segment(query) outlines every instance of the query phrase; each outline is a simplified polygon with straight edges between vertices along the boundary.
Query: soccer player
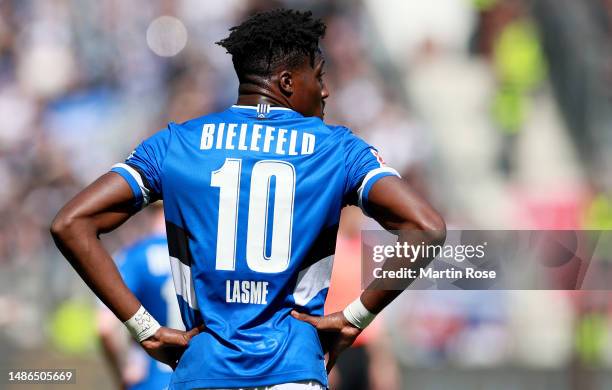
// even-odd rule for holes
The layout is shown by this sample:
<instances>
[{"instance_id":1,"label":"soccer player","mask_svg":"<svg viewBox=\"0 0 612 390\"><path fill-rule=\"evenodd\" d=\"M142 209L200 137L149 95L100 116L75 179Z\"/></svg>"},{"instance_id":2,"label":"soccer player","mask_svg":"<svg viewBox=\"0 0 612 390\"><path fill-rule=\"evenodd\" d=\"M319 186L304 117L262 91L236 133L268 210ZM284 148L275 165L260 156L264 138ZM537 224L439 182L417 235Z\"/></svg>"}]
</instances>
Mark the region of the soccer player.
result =
<instances>
[{"instance_id":1,"label":"soccer player","mask_svg":"<svg viewBox=\"0 0 612 390\"><path fill-rule=\"evenodd\" d=\"M328 91L323 80L324 57L318 46L326 25L309 13L282 9L254 15L235 28L220 44L230 53L240 84L237 104L221 112L212 113L180 124L173 123L140 144L123 164L118 164L67 203L56 217L50 229L59 248L87 284L127 327L150 355L174 367L170 388L175 389L273 386L278 389L316 389L328 386L324 354L328 352L327 371L334 365L339 353L350 345L369 322L402 291L366 290L342 311L322 316L330 275L340 212L344 205L356 204L388 230L425 230L433 242L443 241L446 227L437 212L401 180L393 169L385 166L377 151L344 127L325 124L322 118ZM113 229L142 207L163 198L172 271L186 332L160 326L123 282L110 256L98 240L98 235Z\"/></svg>"},{"instance_id":2,"label":"soccer player","mask_svg":"<svg viewBox=\"0 0 612 390\"><path fill-rule=\"evenodd\" d=\"M155 203L149 216L150 234L119 251L114 257L124 282L151 315L157 319L161 325L178 329L184 329L181 319L170 269L167 242L164 229L164 217L162 207ZM125 343L123 326L109 309L102 305L98 312L98 331L106 357L121 387L130 390L156 390L166 389L170 381L172 370L169 366L151 358L134 342Z\"/></svg>"}]
</instances>

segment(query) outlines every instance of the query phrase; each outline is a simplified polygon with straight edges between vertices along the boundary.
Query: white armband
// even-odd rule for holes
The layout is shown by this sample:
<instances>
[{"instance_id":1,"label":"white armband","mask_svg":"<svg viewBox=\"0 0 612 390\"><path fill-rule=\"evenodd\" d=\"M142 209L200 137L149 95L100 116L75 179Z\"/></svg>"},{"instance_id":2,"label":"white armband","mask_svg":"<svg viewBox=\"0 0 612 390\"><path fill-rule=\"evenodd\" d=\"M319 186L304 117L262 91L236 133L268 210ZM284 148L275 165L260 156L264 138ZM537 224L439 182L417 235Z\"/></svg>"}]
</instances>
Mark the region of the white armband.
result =
<instances>
[{"instance_id":1,"label":"white armband","mask_svg":"<svg viewBox=\"0 0 612 390\"><path fill-rule=\"evenodd\" d=\"M145 308L142 305L135 314L131 318L124 322L124 324L138 343L154 335L161 326Z\"/></svg>"},{"instance_id":2,"label":"white armband","mask_svg":"<svg viewBox=\"0 0 612 390\"><path fill-rule=\"evenodd\" d=\"M372 313L364 306L359 297L351 303L343 310L343 314L349 322L355 326L360 329L364 329L366 327L372 322L376 315Z\"/></svg>"}]
</instances>

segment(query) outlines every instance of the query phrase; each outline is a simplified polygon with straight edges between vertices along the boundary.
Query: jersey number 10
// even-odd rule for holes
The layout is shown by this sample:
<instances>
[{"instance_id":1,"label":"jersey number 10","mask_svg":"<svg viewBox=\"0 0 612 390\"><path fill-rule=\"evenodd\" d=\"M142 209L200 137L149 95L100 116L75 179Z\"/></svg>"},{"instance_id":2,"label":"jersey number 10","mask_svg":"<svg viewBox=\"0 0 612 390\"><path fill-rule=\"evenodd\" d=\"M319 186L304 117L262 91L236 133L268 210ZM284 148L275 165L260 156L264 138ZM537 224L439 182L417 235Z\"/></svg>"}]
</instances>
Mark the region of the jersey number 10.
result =
<instances>
[{"instance_id":1,"label":"jersey number 10","mask_svg":"<svg viewBox=\"0 0 612 390\"><path fill-rule=\"evenodd\" d=\"M251 173L246 249L247 266L253 271L265 273L277 273L288 269L290 259L294 197L295 193L295 168L289 163L277 160L263 160L255 163ZM216 260L216 269L232 271L236 269L236 255L238 216L242 159L227 158L221 168L212 172L211 186L220 188L220 196L218 220ZM275 181L271 236L268 237L268 219L271 195L271 184L273 176ZM270 256L266 256L267 241L271 237Z\"/></svg>"}]
</instances>

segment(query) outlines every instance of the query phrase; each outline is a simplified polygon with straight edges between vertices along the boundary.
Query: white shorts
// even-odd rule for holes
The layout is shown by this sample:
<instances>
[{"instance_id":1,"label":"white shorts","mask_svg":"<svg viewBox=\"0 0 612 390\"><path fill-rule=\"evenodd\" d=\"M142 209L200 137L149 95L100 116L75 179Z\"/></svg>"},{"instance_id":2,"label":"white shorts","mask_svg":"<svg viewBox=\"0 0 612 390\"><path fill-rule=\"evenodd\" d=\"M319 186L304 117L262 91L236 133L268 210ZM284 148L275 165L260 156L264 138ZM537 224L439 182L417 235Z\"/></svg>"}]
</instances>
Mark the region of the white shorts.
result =
<instances>
[{"instance_id":1,"label":"white shorts","mask_svg":"<svg viewBox=\"0 0 612 390\"><path fill-rule=\"evenodd\" d=\"M236 388L228 389L199 389L202 390L326 390L326 388L317 381L311 380L301 381L267 386L257 387Z\"/></svg>"}]
</instances>

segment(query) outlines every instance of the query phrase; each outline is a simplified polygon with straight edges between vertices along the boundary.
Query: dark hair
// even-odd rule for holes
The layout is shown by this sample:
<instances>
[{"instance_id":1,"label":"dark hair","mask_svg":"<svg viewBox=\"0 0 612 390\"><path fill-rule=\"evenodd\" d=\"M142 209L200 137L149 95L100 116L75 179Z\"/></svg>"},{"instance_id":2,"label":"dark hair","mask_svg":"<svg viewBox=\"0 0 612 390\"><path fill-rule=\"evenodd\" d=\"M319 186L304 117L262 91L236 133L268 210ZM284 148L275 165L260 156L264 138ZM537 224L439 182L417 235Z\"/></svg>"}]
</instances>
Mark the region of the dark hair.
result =
<instances>
[{"instance_id":1,"label":"dark hair","mask_svg":"<svg viewBox=\"0 0 612 390\"><path fill-rule=\"evenodd\" d=\"M314 66L314 58L318 48L319 39L325 35L326 26L321 19L313 19L312 12L303 12L285 9L276 9L276 10L258 13L251 16L241 24L230 29L230 34L227 38L215 43L225 48L232 57L233 64L239 79L242 83L245 75L268 76L281 65L294 68L304 63L305 58L309 57L311 66Z\"/></svg>"}]
</instances>

